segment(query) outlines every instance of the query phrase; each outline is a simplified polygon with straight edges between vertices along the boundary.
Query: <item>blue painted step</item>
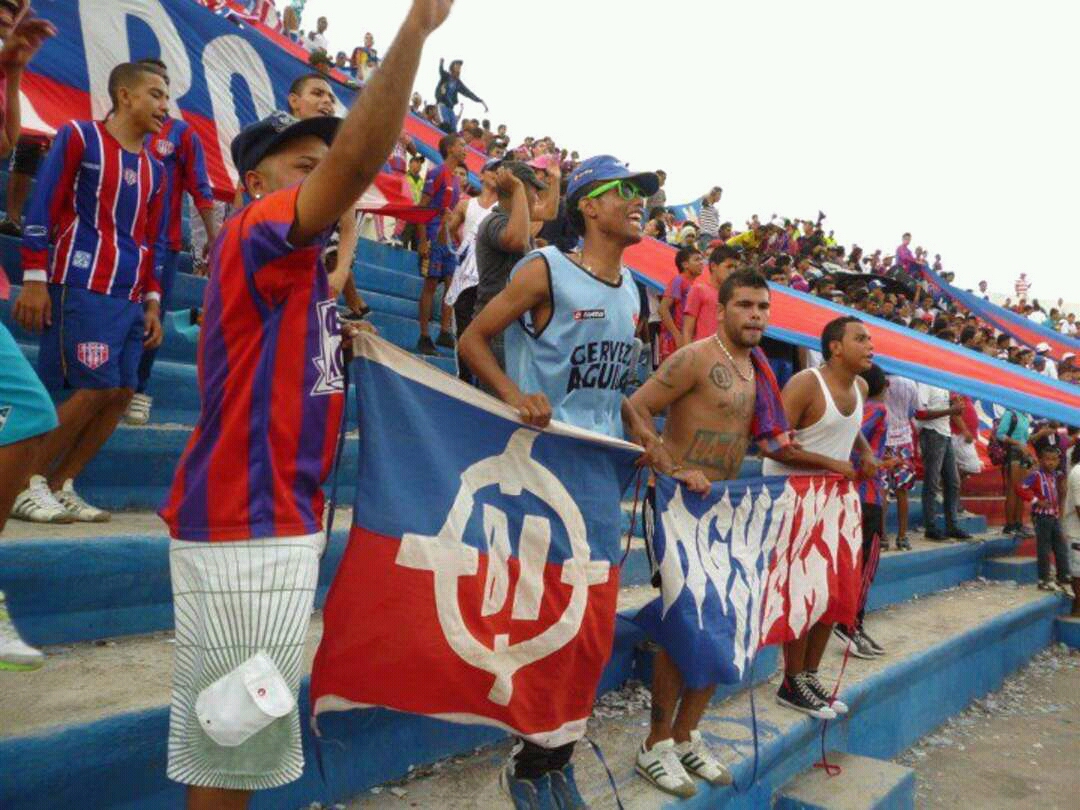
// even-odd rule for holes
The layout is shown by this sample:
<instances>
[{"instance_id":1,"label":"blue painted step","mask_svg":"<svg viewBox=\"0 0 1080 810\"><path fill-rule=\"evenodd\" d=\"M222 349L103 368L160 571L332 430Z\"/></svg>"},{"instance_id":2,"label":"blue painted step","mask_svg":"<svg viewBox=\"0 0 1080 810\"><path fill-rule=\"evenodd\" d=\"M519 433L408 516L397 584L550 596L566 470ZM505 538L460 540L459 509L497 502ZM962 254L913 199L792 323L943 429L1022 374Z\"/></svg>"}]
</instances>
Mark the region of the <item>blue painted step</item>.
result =
<instances>
[{"instance_id":1,"label":"blue painted step","mask_svg":"<svg viewBox=\"0 0 1080 810\"><path fill-rule=\"evenodd\" d=\"M838 773L828 775L823 768L813 767L795 777L779 791L773 810L914 810L916 789L915 771L910 768L882 760L835 751L828 754L828 761L840 769Z\"/></svg>"},{"instance_id":2,"label":"blue painted step","mask_svg":"<svg viewBox=\"0 0 1080 810\"><path fill-rule=\"evenodd\" d=\"M419 278L419 264L418 255L414 252L379 243L368 239L359 239L356 254L356 261L366 264L371 264L401 273L408 274Z\"/></svg>"}]
</instances>

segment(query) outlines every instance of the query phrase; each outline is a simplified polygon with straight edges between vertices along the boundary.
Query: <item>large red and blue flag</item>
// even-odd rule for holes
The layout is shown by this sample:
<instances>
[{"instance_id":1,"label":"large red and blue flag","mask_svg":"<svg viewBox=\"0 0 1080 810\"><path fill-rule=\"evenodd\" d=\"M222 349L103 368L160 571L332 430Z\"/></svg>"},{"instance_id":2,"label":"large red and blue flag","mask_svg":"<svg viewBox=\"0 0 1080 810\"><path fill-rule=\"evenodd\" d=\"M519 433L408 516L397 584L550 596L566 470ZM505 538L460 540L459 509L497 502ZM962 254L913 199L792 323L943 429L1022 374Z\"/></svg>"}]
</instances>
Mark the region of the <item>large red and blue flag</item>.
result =
<instances>
[{"instance_id":1,"label":"large red and blue flag","mask_svg":"<svg viewBox=\"0 0 1080 810\"><path fill-rule=\"evenodd\" d=\"M855 485L836 476L771 476L714 483L708 495L696 495L666 476L658 476L652 551L660 573L661 595L634 618L671 656L689 689L739 681L747 674L759 647L801 638L818 621L853 624L861 588L861 510Z\"/></svg>"},{"instance_id":2,"label":"large red and blue flag","mask_svg":"<svg viewBox=\"0 0 1080 810\"><path fill-rule=\"evenodd\" d=\"M315 713L374 705L454 721L494 725L550 747L582 737L596 688L612 647L619 580L621 495L632 477L639 447L555 422L542 432L522 425L513 409L376 337L359 338L352 370L360 413L358 478L351 536L324 608L324 630L313 668L310 692Z\"/></svg>"}]
</instances>

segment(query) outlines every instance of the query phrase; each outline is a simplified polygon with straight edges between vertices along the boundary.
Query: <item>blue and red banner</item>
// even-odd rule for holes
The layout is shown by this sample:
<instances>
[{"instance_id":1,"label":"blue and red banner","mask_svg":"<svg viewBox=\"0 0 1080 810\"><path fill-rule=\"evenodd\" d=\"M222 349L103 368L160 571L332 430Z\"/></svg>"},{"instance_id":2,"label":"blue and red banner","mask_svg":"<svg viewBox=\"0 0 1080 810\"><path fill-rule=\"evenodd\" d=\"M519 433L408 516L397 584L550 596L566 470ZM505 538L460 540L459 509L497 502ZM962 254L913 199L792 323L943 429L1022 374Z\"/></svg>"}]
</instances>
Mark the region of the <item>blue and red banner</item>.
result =
<instances>
[{"instance_id":1,"label":"blue and red banner","mask_svg":"<svg viewBox=\"0 0 1080 810\"><path fill-rule=\"evenodd\" d=\"M107 87L108 72L118 63L150 57L163 59L170 72L171 114L188 122L199 136L205 149L209 176L216 197L228 201L234 198L238 178L228 150L234 136L245 126L279 109L286 109L289 85L299 76L312 72L303 48L259 23L245 24L213 12L193 0L56 0L35 5L35 13L56 25L59 35L47 41L32 61L21 85L22 121L24 129L51 135L69 119L103 119L110 109ZM444 133L416 116L409 116L405 127L426 157L438 160L437 143ZM355 92L344 84L344 74L336 73L329 78L341 105L339 115L352 103ZM483 156L471 149L467 165L476 173L483 164Z\"/></svg>"},{"instance_id":2,"label":"blue and red banner","mask_svg":"<svg viewBox=\"0 0 1080 810\"><path fill-rule=\"evenodd\" d=\"M855 485L836 476L772 476L714 483L709 495L696 495L666 476L658 476L652 551L661 579L661 596L641 610L635 619L666 651L678 667L687 687L697 689L720 683L736 683L746 676L759 647L801 638L817 621L853 625L861 592L861 507Z\"/></svg>"},{"instance_id":3,"label":"blue and red banner","mask_svg":"<svg viewBox=\"0 0 1080 810\"><path fill-rule=\"evenodd\" d=\"M1080 356L1080 342L1034 322L1024 316L997 305L974 294L949 284L931 269L923 266L922 275L931 287L998 330L1007 334L1015 341L1034 349L1041 343L1046 343L1050 348L1050 356L1059 362L1067 351Z\"/></svg>"},{"instance_id":4,"label":"blue and red banner","mask_svg":"<svg viewBox=\"0 0 1080 810\"><path fill-rule=\"evenodd\" d=\"M311 696L315 713L375 705L460 722L491 724L552 747L582 737L597 685L611 651L619 585L621 495L634 473L639 447L555 422L542 432L522 425L513 409L376 337L362 336L352 368L360 412L358 484L350 540L324 607L324 630L312 673Z\"/></svg>"},{"instance_id":5,"label":"blue and red banner","mask_svg":"<svg viewBox=\"0 0 1080 810\"><path fill-rule=\"evenodd\" d=\"M873 340L876 362L887 372L1068 424L1080 424L1080 388L909 329L885 320L782 286L770 285L772 293L772 313L767 333L772 337L812 349L820 349L820 335L828 322L842 315L857 316L865 322ZM673 247L654 239L647 238L625 251L624 260L641 282L662 291L675 274Z\"/></svg>"}]
</instances>

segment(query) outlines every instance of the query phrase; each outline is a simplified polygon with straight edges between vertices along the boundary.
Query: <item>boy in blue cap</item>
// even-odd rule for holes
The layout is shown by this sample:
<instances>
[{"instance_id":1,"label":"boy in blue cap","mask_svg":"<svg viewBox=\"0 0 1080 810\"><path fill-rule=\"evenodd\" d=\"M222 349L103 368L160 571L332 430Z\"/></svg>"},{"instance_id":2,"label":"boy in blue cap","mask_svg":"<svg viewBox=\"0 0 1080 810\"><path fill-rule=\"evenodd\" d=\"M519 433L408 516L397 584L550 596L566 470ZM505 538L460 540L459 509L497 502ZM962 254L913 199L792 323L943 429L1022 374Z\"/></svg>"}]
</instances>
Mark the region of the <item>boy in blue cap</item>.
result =
<instances>
[{"instance_id":1,"label":"boy in blue cap","mask_svg":"<svg viewBox=\"0 0 1080 810\"><path fill-rule=\"evenodd\" d=\"M611 155L601 155L581 163L568 178L567 210L584 243L579 253L564 254L552 245L527 254L511 271L509 284L480 311L460 339L460 352L482 383L518 411L523 422L543 429L552 418L621 439L625 431L647 449L643 462L651 463L662 451L654 429L629 404L622 390L631 374L636 353L635 333L639 315L639 296L628 269L621 264L624 249L642 240L645 199L660 187L655 173L634 173ZM578 791L570 762L577 734L547 735L543 744L520 738L501 776L501 783L517 808L578 808L586 806ZM489 344L497 335L504 334L506 371L501 369ZM576 683L551 686L595 691L597 684Z\"/></svg>"}]
</instances>

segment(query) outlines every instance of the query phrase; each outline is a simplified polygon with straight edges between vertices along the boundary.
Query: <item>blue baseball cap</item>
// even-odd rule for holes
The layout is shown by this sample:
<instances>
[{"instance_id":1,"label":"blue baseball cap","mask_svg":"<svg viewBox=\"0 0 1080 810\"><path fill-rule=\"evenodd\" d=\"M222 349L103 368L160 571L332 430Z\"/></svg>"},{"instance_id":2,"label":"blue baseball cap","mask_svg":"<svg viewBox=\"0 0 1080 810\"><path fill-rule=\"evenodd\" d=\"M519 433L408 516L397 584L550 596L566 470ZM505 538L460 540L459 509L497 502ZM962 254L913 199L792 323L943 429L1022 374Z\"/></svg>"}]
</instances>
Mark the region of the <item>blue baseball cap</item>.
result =
<instances>
[{"instance_id":1,"label":"blue baseball cap","mask_svg":"<svg viewBox=\"0 0 1080 810\"><path fill-rule=\"evenodd\" d=\"M314 135L322 139L329 146L332 142L342 119L330 116L319 116L300 120L283 111L275 111L270 116L248 126L235 137L231 144L231 154L234 164L242 180L246 172L253 169L266 156L287 142L301 136Z\"/></svg>"},{"instance_id":2,"label":"blue baseball cap","mask_svg":"<svg viewBox=\"0 0 1080 810\"><path fill-rule=\"evenodd\" d=\"M634 173L623 163L612 155L600 155L588 159L579 164L569 177L567 188L567 199L573 199L587 185L597 181L624 180L633 181L648 196L655 194L660 186L658 176L652 172Z\"/></svg>"}]
</instances>

